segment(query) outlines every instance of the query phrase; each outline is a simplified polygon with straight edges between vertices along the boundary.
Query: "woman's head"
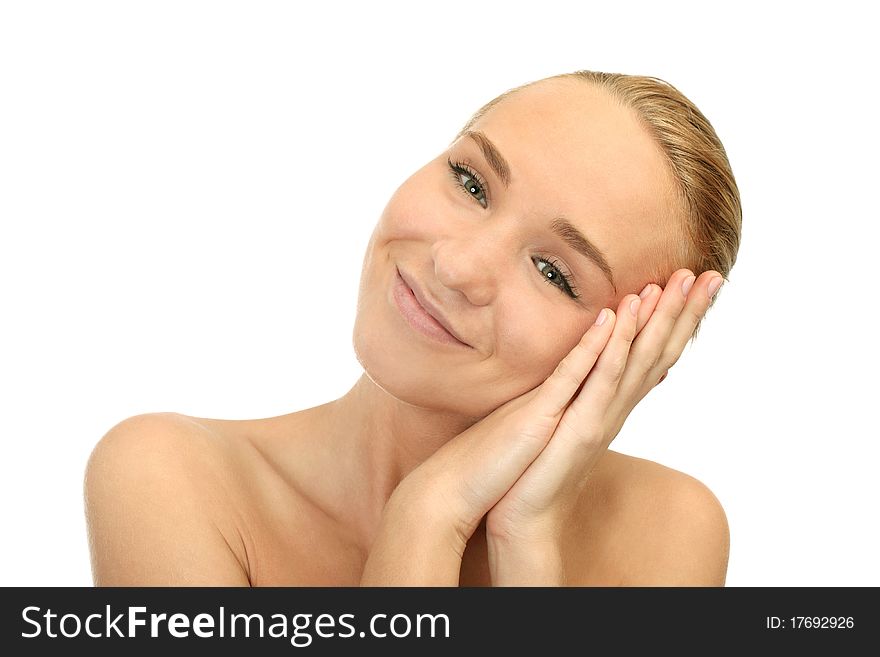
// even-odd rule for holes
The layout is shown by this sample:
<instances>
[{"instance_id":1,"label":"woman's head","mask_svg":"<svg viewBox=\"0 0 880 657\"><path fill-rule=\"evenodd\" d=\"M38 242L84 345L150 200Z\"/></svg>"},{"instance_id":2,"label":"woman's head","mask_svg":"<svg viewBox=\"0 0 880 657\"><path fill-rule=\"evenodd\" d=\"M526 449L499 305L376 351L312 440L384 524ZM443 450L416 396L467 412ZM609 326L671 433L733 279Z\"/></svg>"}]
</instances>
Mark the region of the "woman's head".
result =
<instances>
[{"instance_id":1,"label":"woman's head","mask_svg":"<svg viewBox=\"0 0 880 657\"><path fill-rule=\"evenodd\" d=\"M411 404L479 417L544 381L605 306L615 308L624 295L639 292L649 281L663 285L675 270L686 267L698 274L712 268L726 277L734 263L740 235L740 213L737 189L721 145L705 118L675 88L650 78L578 72L527 84L490 101L471 118L449 148L406 180L392 196L373 233L364 262L354 338L356 352L368 375L391 394ZM400 311L398 270L422 298L467 345L439 343L416 331Z\"/></svg>"}]
</instances>

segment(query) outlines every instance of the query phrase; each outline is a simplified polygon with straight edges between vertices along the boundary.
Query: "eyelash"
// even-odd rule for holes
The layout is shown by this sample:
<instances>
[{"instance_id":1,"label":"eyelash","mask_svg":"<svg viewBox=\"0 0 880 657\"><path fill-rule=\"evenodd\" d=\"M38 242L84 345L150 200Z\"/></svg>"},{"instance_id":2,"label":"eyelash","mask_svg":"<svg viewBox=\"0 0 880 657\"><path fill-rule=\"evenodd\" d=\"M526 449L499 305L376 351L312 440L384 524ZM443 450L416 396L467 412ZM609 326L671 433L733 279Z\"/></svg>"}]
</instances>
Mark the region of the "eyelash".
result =
<instances>
[{"instance_id":1,"label":"eyelash","mask_svg":"<svg viewBox=\"0 0 880 657\"><path fill-rule=\"evenodd\" d=\"M488 188L479 174L466 164L449 159L447 160L451 175L457 186L467 197L476 200L481 206L487 208L489 199ZM571 275L560 262L548 256L549 257L535 257L532 261L539 261L547 263L559 273L563 286L556 285L543 271L539 272L543 280L560 290L573 299L578 299L580 295L573 283ZM461 175L467 176L476 182L486 201L486 206L480 202L462 181Z\"/></svg>"},{"instance_id":2,"label":"eyelash","mask_svg":"<svg viewBox=\"0 0 880 657\"><path fill-rule=\"evenodd\" d=\"M488 187L480 175L466 164L448 159L448 163L452 177L466 196L477 201L483 207L487 207L489 200ZM464 184L461 179L460 175L465 175L476 181L485 198L486 206L483 206L482 202L474 196Z\"/></svg>"},{"instance_id":3,"label":"eyelash","mask_svg":"<svg viewBox=\"0 0 880 657\"><path fill-rule=\"evenodd\" d=\"M563 265L551 257L536 257L532 260L545 262L558 272L561 278L564 288L557 285L550 279L546 275L543 271L540 272L543 279L551 285L560 289L569 296L574 299L578 299L580 295L572 280L571 275L565 271Z\"/></svg>"}]
</instances>

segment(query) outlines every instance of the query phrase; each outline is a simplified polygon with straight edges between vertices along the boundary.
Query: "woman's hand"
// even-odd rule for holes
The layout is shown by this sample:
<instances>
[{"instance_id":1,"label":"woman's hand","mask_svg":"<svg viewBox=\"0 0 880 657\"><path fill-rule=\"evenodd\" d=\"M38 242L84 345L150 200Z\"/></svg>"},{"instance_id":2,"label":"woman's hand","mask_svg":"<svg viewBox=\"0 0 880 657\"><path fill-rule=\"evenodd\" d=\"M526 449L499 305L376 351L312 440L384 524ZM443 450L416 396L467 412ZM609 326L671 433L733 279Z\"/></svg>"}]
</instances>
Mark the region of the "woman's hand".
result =
<instances>
[{"instance_id":1,"label":"woman's hand","mask_svg":"<svg viewBox=\"0 0 880 657\"><path fill-rule=\"evenodd\" d=\"M643 302L634 293L623 298L616 315L607 308L605 322L593 325L545 382L502 406L442 446L403 480L392 497L395 507L416 508L422 522L449 528L460 556L483 517L487 515L487 533L498 540L532 544L557 538L553 534L576 498L589 471L618 432L627 414L678 358L709 302L705 287L716 272L703 273L686 300L680 285L692 273L681 269L673 275L661 297L659 286L652 286ZM637 317L630 314L629 303L641 301ZM659 312L643 332L639 333L656 307Z\"/></svg>"},{"instance_id":2,"label":"woman's hand","mask_svg":"<svg viewBox=\"0 0 880 657\"><path fill-rule=\"evenodd\" d=\"M600 325L593 325L560 367L542 384L502 405L445 444L417 467L397 486L385 509L415 509L418 517L422 518L421 526L452 540L455 550L462 556L467 542L483 518L510 489L546 446L557 427L565 409L580 382L573 379L574 358L579 360L578 371L583 370L582 379L592 364L582 362L598 355L611 335L615 323L613 314L607 309L608 318ZM628 299L637 299L636 295L629 295Z\"/></svg>"},{"instance_id":3,"label":"woman's hand","mask_svg":"<svg viewBox=\"0 0 880 657\"><path fill-rule=\"evenodd\" d=\"M635 313L629 310L635 295L626 296L618 308L612 332L599 356L596 352L602 341L590 330L542 386L547 397L564 407L559 423L547 445L514 484L488 513L486 525L493 585L506 578L507 583L540 582L541 576L532 577L522 572L523 566L547 564L551 578L560 578L559 543L562 531L594 466L618 434L630 412L665 376L681 355L699 319L706 313L710 300L707 287L719 274L713 271L703 273L685 294L682 286L693 274L684 268L672 275L664 291L655 285L649 285Z\"/></svg>"}]
</instances>

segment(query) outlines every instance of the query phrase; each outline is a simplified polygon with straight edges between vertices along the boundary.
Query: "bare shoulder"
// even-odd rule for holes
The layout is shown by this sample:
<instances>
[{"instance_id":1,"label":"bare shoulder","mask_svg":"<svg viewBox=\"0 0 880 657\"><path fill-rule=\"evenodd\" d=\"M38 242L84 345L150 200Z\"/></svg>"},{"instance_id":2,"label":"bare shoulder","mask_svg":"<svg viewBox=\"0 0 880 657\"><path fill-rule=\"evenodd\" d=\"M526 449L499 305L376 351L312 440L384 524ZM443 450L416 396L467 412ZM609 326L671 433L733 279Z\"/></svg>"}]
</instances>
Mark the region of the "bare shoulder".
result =
<instances>
[{"instance_id":1,"label":"bare shoulder","mask_svg":"<svg viewBox=\"0 0 880 657\"><path fill-rule=\"evenodd\" d=\"M100 586L248 585L245 551L231 512L235 495L229 491L233 458L227 445L209 429L190 418L174 413L149 413L128 418L112 427L96 444L87 464L84 479L85 508L94 582Z\"/></svg>"},{"instance_id":2,"label":"bare shoulder","mask_svg":"<svg viewBox=\"0 0 880 657\"><path fill-rule=\"evenodd\" d=\"M726 514L715 494L702 482L692 476L649 460L613 452L604 486L604 498L610 508L603 548L609 563L615 564L617 584L625 586L724 586L728 563L730 538Z\"/></svg>"}]
</instances>

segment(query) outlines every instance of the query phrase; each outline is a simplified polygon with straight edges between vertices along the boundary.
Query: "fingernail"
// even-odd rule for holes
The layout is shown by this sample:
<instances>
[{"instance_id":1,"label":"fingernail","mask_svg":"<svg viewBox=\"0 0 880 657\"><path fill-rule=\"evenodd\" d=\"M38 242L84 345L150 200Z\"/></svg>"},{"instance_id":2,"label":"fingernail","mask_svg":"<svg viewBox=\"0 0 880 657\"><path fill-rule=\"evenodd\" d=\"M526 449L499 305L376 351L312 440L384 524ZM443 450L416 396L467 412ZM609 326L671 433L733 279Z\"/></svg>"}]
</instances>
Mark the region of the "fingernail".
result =
<instances>
[{"instance_id":1,"label":"fingernail","mask_svg":"<svg viewBox=\"0 0 880 657\"><path fill-rule=\"evenodd\" d=\"M692 275L683 281L682 286L682 292L686 297L689 292L695 280L696 276Z\"/></svg>"},{"instance_id":2,"label":"fingernail","mask_svg":"<svg viewBox=\"0 0 880 657\"><path fill-rule=\"evenodd\" d=\"M638 309L641 302L641 298L636 298L638 299L633 299L629 305L631 312L633 316L637 316Z\"/></svg>"},{"instance_id":3,"label":"fingernail","mask_svg":"<svg viewBox=\"0 0 880 657\"><path fill-rule=\"evenodd\" d=\"M648 283L641 292L640 291L639 297L643 299L647 297L649 295L651 287L651 283Z\"/></svg>"},{"instance_id":4,"label":"fingernail","mask_svg":"<svg viewBox=\"0 0 880 657\"><path fill-rule=\"evenodd\" d=\"M601 310L597 317L595 321L595 325L598 326L602 325L605 321L607 317L607 314L606 309L602 309L604 310Z\"/></svg>"},{"instance_id":5,"label":"fingernail","mask_svg":"<svg viewBox=\"0 0 880 657\"><path fill-rule=\"evenodd\" d=\"M710 282L708 286L708 295L710 299L714 296L720 286L722 282L722 277L714 277Z\"/></svg>"}]
</instances>

